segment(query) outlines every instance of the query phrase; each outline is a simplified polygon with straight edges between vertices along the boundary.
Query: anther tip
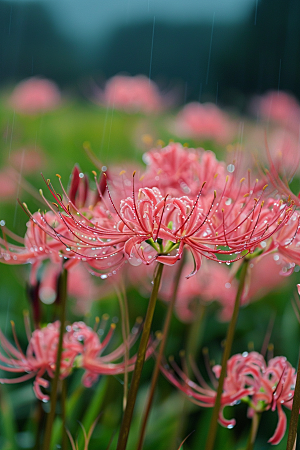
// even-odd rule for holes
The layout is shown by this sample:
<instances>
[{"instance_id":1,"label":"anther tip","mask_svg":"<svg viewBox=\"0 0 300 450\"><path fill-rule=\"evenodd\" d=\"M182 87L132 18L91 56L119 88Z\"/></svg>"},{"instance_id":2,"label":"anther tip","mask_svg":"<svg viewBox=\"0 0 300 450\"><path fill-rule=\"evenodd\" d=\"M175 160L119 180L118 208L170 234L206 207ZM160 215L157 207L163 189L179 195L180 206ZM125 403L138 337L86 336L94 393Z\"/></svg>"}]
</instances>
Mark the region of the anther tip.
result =
<instances>
[{"instance_id":1,"label":"anther tip","mask_svg":"<svg viewBox=\"0 0 300 450\"><path fill-rule=\"evenodd\" d=\"M156 331L155 335L158 340L162 340L163 336L163 333L160 331Z\"/></svg>"}]
</instances>

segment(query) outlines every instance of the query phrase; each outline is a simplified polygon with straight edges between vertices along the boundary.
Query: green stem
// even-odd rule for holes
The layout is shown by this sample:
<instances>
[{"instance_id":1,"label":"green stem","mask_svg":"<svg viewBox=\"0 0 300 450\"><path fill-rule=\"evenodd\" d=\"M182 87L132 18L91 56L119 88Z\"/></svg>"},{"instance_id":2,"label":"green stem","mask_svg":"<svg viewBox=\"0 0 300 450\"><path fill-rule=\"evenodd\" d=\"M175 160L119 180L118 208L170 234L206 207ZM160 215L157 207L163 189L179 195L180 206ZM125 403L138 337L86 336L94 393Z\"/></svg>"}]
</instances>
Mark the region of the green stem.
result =
<instances>
[{"instance_id":1,"label":"green stem","mask_svg":"<svg viewBox=\"0 0 300 450\"><path fill-rule=\"evenodd\" d=\"M163 264L159 263L154 277L153 288L149 302L139 347L135 367L132 378L126 406L120 430L118 442L116 450L125 450L126 448L128 438L137 394L144 362L151 329L152 321L156 304L157 296L160 284L163 268Z\"/></svg>"},{"instance_id":2,"label":"green stem","mask_svg":"<svg viewBox=\"0 0 300 450\"><path fill-rule=\"evenodd\" d=\"M129 329L129 320L127 304L126 298L126 294L122 288L122 292L117 285L115 289L118 299L121 313L122 333L122 337L125 345L124 360L125 367L124 374L124 383L123 406L123 410L125 410L126 406L128 391L128 372L127 363L129 359L129 345L128 340L130 332Z\"/></svg>"},{"instance_id":3,"label":"green stem","mask_svg":"<svg viewBox=\"0 0 300 450\"><path fill-rule=\"evenodd\" d=\"M61 359L63 348L63 339L65 328L66 309L67 289L67 272L65 268L60 276L59 285L60 313L60 331L58 344L57 351L56 364L54 376L52 383L51 389L50 400L50 411L47 418L46 427L44 438L44 443L43 450L49 450L50 448L52 429L56 411L57 396L59 380L60 371Z\"/></svg>"},{"instance_id":4,"label":"green stem","mask_svg":"<svg viewBox=\"0 0 300 450\"><path fill-rule=\"evenodd\" d=\"M141 450L143 445L145 435L146 427L153 401L156 386L165 347L170 326L173 311L177 295L180 280L182 271L184 266L185 259L184 255L178 265L178 269L175 275L173 289L166 316L162 333L162 339L160 345L159 351L157 356L154 370L152 376L151 384L147 403L142 422L138 445L136 450Z\"/></svg>"},{"instance_id":5,"label":"green stem","mask_svg":"<svg viewBox=\"0 0 300 450\"><path fill-rule=\"evenodd\" d=\"M288 434L287 445L286 450L293 450L294 448L297 435L297 430L299 414L300 404L300 357L298 363L297 376L296 383L294 393L293 402L290 420Z\"/></svg>"},{"instance_id":6,"label":"green stem","mask_svg":"<svg viewBox=\"0 0 300 450\"><path fill-rule=\"evenodd\" d=\"M246 450L253 450L253 448L257 434L258 429L261 417L261 413L257 413L255 412L252 419L251 428L249 437L247 445Z\"/></svg>"},{"instance_id":7,"label":"green stem","mask_svg":"<svg viewBox=\"0 0 300 450\"><path fill-rule=\"evenodd\" d=\"M79 401L84 394L85 389L82 385L78 385L80 386L73 392L69 398L67 398L66 405L66 416L69 419L70 423L75 422L75 418L74 413L76 413L76 407ZM57 442L61 439L62 433L62 421L61 417L56 417L53 427L51 439L51 444L50 449L55 448ZM40 447L36 447L38 448L34 450L39 450ZM64 431L65 433L65 428Z\"/></svg>"},{"instance_id":8,"label":"green stem","mask_svg":"<svg viewBox=\"0 0 300 450\"><path fill-rule=\"evenodd\" d=\"M234 308L230 323L228 328L226 340L222 360L221 373L219 379L218 387L209 430L205 450L213 450L216 437L219 413L221 405L221 398L223 390L223 386L227 368L227 362L230 356L237 321L241 299L245 283L248 265L248 259L244 258L241 269L239 284L234 306Z\"/></svg>"},{"instance_id":9,"label":"green stem","mask_svg":"<svg viewBox=\"0 0 300 450\"><path fill-rule=\"evenodd\" d=\"M68 446L68 439L66 431L66 402L67 396L66 381L65 379L61 381L61 400L62 428L62 442L61 449L63 450L67 450Z\"/></svg>"}]
</instances>

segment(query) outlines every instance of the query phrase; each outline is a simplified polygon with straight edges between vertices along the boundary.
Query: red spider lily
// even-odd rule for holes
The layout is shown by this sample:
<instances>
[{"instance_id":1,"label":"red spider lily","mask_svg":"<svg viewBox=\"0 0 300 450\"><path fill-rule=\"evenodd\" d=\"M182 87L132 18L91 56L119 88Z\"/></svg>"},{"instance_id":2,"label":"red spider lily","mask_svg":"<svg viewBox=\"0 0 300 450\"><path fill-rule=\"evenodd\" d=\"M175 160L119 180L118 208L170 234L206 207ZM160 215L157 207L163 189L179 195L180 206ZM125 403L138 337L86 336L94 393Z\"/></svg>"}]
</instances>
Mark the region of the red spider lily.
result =
<instances>
[{"instance_id":1,"label":"red spider lily","mask_svg":"<svg viewBox=\"0 0 300 450\"><path fill-rule=\"evenodd\" d=\"M258 197L254 197L255 185L249 194L233 199L225 197L226 183L222 193L217 197L216 191L212 196L202 196L203 184L195 201L186 196L178 198L167 195L163 197L157 188L141 188L136 196L133 183L133 195L121 201L120 211L114 206L109 189L108 192L114 211L109 211L104 203L95 207L89 214L84 213L74 205L61 184L66 201L65 202L48 181L48 186L61 210L54 211L59 219L66 226L68 233L57 235L56 231L45 226L41 228L65 245L68 252L68 258L86 260L94 270L111 270L112 266L120 267L124 254L128 258L135 257L147 264L157 261L171 266L181 258L185 245L192 253L195 263L193 274L200 268L202 256L221 262L217 257L221 255L234 256L231 261L239 259L246 254L254 251L260 242L269 238L287 222L293 213L293 209L286 204L269 199L266 205L263 200L265 188L258 192Z\"/></svg>"},{"instance_id":2,"label":"red spider lily","mask_svg":"<svg viewBox=\"0 0 300 450\"><path fill-rule=\"evenodd\" d=\"M127 341L109 354L101 355L111 339L115 325L112 324L109 331L101 342L99 334L82 322L76 322L72 325L68 326L63 338L63 349L60 370L60 379L66 378L74 368L83 368L85 372L82 382L87 388L94 384L100 375L114 375L133 370L136 357L132 357L128 361L117 363L112 362L124 357L126 347L130 348L137 339L139 329L135 326ZM0 343L3 349L0 355L1 369L8 372L25 374L17 378L1 378L0 382L9 384L22 382L35 377L33 388L37 398L43 401L49 401L49 396L41 391L41 387L48 388L49 382L42 377L47 373L50 378L54 377L58 343L59 338L60 322L49 323L45 328L35 330L31 335L27 323L28 346L25 354L23 353L13 328L15 347L10 343L0 330ZM156 343L150 340L147 351L147 358L153 353Z\"/></svg>"},{"instance_id":3,"label":"red spider lily","mask_svg":"<svg viewBox=\"0 0 300 450\"><path fill-rule=\"evenodd\" d=\"M270 360L267 364L262 355L256 352L245 353L232 356L227 363L227 375L225 379L221 401L221 409L219 417L219 422L226 427L231 428L236 424L234 419L228 420L224 418L223 413L224 406L232 406L241 400L249 405L248 416L252 417L255 412L260 413L270 409L278 412L278 423L275 432L268 442L274 445L278 444L283 437L286 429L286 416L282 409L283 404L290 409L292 408L293 395L296 378L296 373L294 368L287 362L285 357L277 357ZM203 407L213 407L216 395L216 390L208 385L193 362L192 364L197 380L199 384L191 380L179 366L171 359L172 372L167 366L160 368L168 380L183 392L189 396L190 401ZM221 371L221 366L217 365L211 368L217 379ZM216 381L212 379L214 385Z\"/></svg>"}]
</instances>

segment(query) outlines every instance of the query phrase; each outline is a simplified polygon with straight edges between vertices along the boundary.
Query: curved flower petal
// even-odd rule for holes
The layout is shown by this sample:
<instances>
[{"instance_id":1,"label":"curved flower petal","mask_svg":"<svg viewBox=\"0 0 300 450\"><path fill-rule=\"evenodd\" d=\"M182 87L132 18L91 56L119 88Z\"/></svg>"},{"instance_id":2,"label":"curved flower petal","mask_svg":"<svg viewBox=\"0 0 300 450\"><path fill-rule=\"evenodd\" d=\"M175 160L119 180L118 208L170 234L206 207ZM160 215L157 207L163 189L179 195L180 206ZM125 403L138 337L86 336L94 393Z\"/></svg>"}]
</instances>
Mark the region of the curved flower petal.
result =
<instances>
[{"instance_id":1,"label":"curved flower petal","mask_svg":"<svg viewBox=\"0 0 300 450\"><path fill-rule=\"evenodd\" d=\"M282 439L285 433L286 429L287 421L285 413L283 412L281 403L277 403L278 419L278 423L275 431L273 435L273 436L267 441L273 445L277 445Z\"/></svg>"}]
</instances>

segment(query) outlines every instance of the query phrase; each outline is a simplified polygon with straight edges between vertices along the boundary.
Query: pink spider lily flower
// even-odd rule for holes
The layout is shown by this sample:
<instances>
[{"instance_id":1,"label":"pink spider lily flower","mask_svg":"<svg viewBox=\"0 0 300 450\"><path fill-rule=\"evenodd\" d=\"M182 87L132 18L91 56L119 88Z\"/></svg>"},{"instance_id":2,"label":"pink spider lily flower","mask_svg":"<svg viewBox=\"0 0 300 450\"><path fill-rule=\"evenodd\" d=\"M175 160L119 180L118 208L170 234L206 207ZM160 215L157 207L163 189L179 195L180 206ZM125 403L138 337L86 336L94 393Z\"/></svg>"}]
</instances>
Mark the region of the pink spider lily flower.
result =
<instances>
[{"instance_id":1,"label":"pink spider lily flower","mask_svg":"<svg viewBox=\"0 0 300 450\"><path fill-rule=\"evenodd\" d=\"M33 388L34 392L38 399L45 401L49 401L49 396L42 392L40 388L48 388L49 382L42 377L47 373L51 379L54 377L55 365L59 335L60 324L58 321L52 324L48 324L45 328L35 330L32 334L28 333L28 339L29 343L25 355L22 351L14 331L14 336L16 347L11 345L0 330L0 341L2 350L7 356L0 352L0 368L6 372L19 373L26 373L20 377L7 379L1 378L0 382L9 384L22 382L34 378ZM66 377L71 371L75 353L72 359L70 353L64 350L62 354L61 369L61 378Z\"/></svg>"},{"instance_id":2,"label":"pink spider lily flower","mask_svg":"<svg viewBox=\"0 0 300 450\"><path fill-rule=\"evenodd\" d=\"M227 377L224 382L223 393L221 399L221 407L219 415L219 421L224 427L231 428L235 425L235 419L226 419L223 414L223 410L227 406L233 405L255 392L253 385L252 379L256 377L259 373L259 365L261 362L259 358L248 359L248 364L239 365L239 361L243 355L236 355L227 361ZM202 407L213 407L215 402L216 394L217 379L220 373L220 366L218 365L209 370L213 387L210 387L203 378L201 374L193 362L192 363L193 367L198 383L192 381L180 367L176 364L172 357L170 364L173 370L166 367L161 367L162 372L169 381L188 396L190 401Z\"/></svg>"},{"instance_id":3,"label":"pink spider lily flower","mask_svg":"<svg viewBox=\"0 0 300 450\"><path fill-rule=\"evenodd\" d=\"M78 210L69 198L61 183L66 203L48 182L48 187L62 211L56 210L57 216L65 225L69 233L67 237L60 235L59 240L65 244L71 258L86 259L95 275L97 270L110 270L113 265L117 268L123 264L125 258L136 258L147 264L157 261L171 266L181 258L184 246L191 251L195 264L193 274L201 267L202 256L221 262L220 255L233 256L230 261L234 261L255 250L261 241L268 239L286 223L293 213L293 209L287 204L269 199L266 205L263 200L266 186L254 198L255 185L250 193L232 200L225 197L226 183L222 193L217 197L216 190L212 196L202 196L203 184L195 200L185 197L162 196L157 188L141 188L136 196L133 183L133 196L122 200L118 211L108 191L113 211L108 210L106 204L93 209L90 217ZM56 233L44 227L42 231L49 232L54 239Z\"/></svg>"},{"instance_id":4,"label":"pink spider lily flower","mask_svg":"<svg viewBox=\"0 0 300 450\"><path fill-rule=\"evenodd\" d=\"M278 423L275 432L268 442L276 446L282 439L285 433L287 422L286 416L282 408L283 404L286 408L292 409L294 390L296 379L296 371L286 359L285 357L281 356L270 359L265 370L262 372L260 382L260 389L256 391L251 400L249 415L252 416L252 409L259 412L270 409L273 411L277 410L278 416Z\"/></svg>"},{"instance_id":5,"label":"pink spider lily flower","mask_svg":"<svg viewBox=\"0 0 300 450\"><path fill-rule=\"evenodd\" d=\"M282 408L283 404L291 410L292 405L296 374L295 369L287 362L285 357L277 357L270 360L267 364L262 355L257 352L244 353L232 356L227 363L227 373L224 383L223 392L221 398L221 409L218 421L227 428L231 428L236 424L234 419L228 420L224 418L223 413L224 406L232 406L241 400L249 405L248 416L252 417L255 413L261 413L270 409L278 412L278 423L275 432L268 442L276 446L282 440L286 429L286 417ZM220 364L209 368L213 389L206 383L195 364L191 361L197 382L192 381L178 365L171 359L170 364L173 370L165 366L160 368L166 378L176 387L186 394L192 402L203 407L213 407L216 394L216 382L220 375L221 369ZM212 373L216 377L214 380Z\"/></svg>"},{"instance_id":6,"label":"pink spider lily flower","mask_svg":"<svg viewBox=\"0 0 300 450\"><path fill-rule=\"evenodd\" d=\"M66 378L75 368L81 368L85 370L82 381L85 386L89 387L96 382L100 375L114 375L134 370L136 355L127 360L117 363L115 361L124 357L126 348L130 349L137 339L140 327L135 326L127 341L107 355L101 355L111 340L116 325L112 324L109 331L101 341L98 333L82 322L76 322L67 327L63 339L63 349L60 370L60 379ZM22 382L35 377L33 386L34 392L38 399L45 401L49 401L49 396L41 391L41 388L48 388L49 382L43 377L46 373L50 378L54 377L60 326L60 321L55 322L41 329L37 329L30 334L29 328L27 323L28 346L25 354L23 353L15 333L14 325L13 330L15 346L10 343L0 330L0 342L2 349L0 353L0 369L7 372L25 374L16 378L1 378L0 382L10 384ZM147 358L154 352L157 342L149 340L146 356Z\"/></svg>"},{"instance_id":7,"label":"pink spider lily flower","mask_svg":"<svg viewBox=\"0 0 300 450\"><path fill-rule=\"evenodd\" d=\"M208 103L202 104L195 101L184 106L182 110L178 113L173 126L173 131L179 136L190 138L206 140L212 140L223 144L230 142L234 134L234 127L225 113L213 103Z\"/></svg>"},{"instance_id":8,"label":"pink spider lily flower","mask_svg":"<svg viewBox=\"0 0 300 450\"><path fill-rule=\"evenodd\" d=\"M58 88L55 83L49 80L35 77L33 77L19 83L15 88L9 100L9 104L18 112L27 115L32 115L52 110L58 107L61 102L61 96Z\"/></svg>"},{"instance_id":9,"label":"pink spider lily flower","mask_svg":"<svg viewBox=\"0 0 300 450\"><path fill-rule=\"evenodd\" d=\"M101 342L98 334L82 322L77 322L67 327L67 339L68 345L74 345L78 355L75 362L76 366L84 369L85 373L82 379L83 384L88 387L95 383L100 375L117 375L125 372L129 372L134 370L136 355L125 361L124 358L126 346L130 349L136 341L139 335L140 327L137 323L133 328L132 332L128 337L127 342L123 343L109 354L103 355L102 354L111 340L116 324L112 324L109 331ZM146 358L149 358L154 352L157 342L150 339L146 353ZM114 362L123 357L123 362Z\"/></svg>"},{"instance_id":10,"label":"pink spider lily flower","mask_svg":"<svg viewBox=\"0 0 300 450\"><path fill-rule=\"evenodd\" d=\"M163 102L157 86L152 80L142 75L133 76L117 75L107 81L104 91L98 90L98 98L100 102L110 107L122 110L131 113L141 112L147 114L160 111L163 106Z\"/></svg>"}]
</instances>

